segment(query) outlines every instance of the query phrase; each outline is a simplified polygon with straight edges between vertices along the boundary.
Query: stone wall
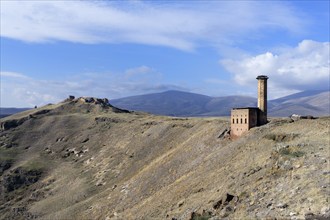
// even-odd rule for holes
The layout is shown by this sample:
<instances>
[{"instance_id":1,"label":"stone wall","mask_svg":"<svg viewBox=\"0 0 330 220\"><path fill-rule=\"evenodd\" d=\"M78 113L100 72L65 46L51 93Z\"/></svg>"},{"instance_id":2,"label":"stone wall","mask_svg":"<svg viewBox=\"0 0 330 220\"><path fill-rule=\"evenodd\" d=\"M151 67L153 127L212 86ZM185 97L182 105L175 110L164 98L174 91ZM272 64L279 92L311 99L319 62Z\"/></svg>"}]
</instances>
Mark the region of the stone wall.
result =
<instances>
[{"instance_id":1,"label":"stone wall","mask_svg":"<svg viewBox=\"0 0 330 220\"><path fill-rule=\"evenodd\" d=\"M258 108L236 108L231 110L231 135L232 137L236 137L240 136L251 128L257 126L258 118Z\"/></svg>"}]
</instances>

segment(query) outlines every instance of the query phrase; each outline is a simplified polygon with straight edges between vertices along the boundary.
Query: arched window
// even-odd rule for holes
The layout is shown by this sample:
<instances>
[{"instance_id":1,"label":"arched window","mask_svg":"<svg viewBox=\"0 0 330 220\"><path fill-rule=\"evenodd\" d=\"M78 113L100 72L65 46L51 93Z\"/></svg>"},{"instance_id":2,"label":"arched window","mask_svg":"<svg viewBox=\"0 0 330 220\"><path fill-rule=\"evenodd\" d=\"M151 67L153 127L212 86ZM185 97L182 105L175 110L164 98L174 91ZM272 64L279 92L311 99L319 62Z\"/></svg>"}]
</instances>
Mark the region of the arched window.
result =
<instances>
[{"instance_id":1,"label":"arched window","mask_svg":"<svg viewBox=\"0 0 330 220\"><path fill-rule=\"evenodd\" d=\"M236 120L237 125L239 122L238 117Z\"/></svg>"},{"instance_id":2,"label":"arched window","mask_svg":"<svg viewBox=\"0 0 330 220\"><path fill-rule=\"evenodd\" d=\"M234 124L235 123L235 119L234 118L232 123Z\"/></svg>"},{"instance_id":3,"label":"arched window","mask_svg":"<svg viewBox=\"0 0 330 220\"><path fill-rule=\"evenodd\" d=\"M241 117L240 122L241 120L241 124L243 124L243 119Z\"/></svg>"},{"instance_id":4,"label":"arched window","mask_svg":"<svg viewBox=\"0 0 330 220\"><path fill-rule=\"evenodd\" d=\"M247 118L245 118L245 124L247 124Z\"/></svg>"}]
</instances>

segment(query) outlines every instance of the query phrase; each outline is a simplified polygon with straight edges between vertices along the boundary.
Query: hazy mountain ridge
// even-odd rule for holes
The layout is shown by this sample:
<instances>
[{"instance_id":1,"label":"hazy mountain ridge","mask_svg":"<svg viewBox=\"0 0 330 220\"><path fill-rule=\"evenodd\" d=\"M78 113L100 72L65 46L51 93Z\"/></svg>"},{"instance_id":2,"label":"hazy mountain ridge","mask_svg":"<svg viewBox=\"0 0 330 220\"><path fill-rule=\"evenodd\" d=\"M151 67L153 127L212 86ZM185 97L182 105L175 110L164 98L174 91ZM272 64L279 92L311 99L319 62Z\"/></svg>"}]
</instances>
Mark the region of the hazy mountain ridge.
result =
<instances>
[{"instance_id":1,"label":"hazy mountain ridge","mask_svg":"<svg viewBox=\"0 0 330 220\"><path fill-rule=\"evenodd\" d=\"M270 115L281 116L285 116L293 114L308 115L320 116L325 115L330 115L330 92L322 90L318 90L314 91L307 91L299 93L294 94L289 96L274 100L269 101L273 106L269 109Z\"/></svg>"},{"instance_id":2,"label":"hazy mountain ridge","mask_svg":"<svg viewBox=\"0 0 330 220\"><path fill-rule=\"evenodd\" d=\"M229 116L231 108L240 107L250 107L257 106L257 99L252 97L244 96L235 96L215 97L205 96L197 94L178 91L167 91L167 92L143 95L111 100L112 103L116 106L127 109L147 112L159 115L180 116ZM277 99L268 101L268 111L270 116L288 116L292 114L309 115L319 116L326 115L330 115L330 91L306 91Z\"/></svg>"},{"instance_id":3,"label":"hazy mountain ridge","mask_svg":"<svg viewBox=\"0 0 330 220\"><path fill-rule=\"evenodd\" d=\"M170 91L166 91L166 92L150 94L128 97L127 98L111 100L114 105L122 106L123 108L138 111L142 111L160 115L169 115L173 116L186 115L198 115L206 112L205 105L210 102L212 98L208 96L197 94L190 93L186 92ZM129 106L131 108L125 108Z\"/></svg>"},{"instance_id":4,"label":"hazy mountain ridge","mask_svg":"<svg viewBox=\"0 0 330 220\"><path fill-rule=\"evenodd\" d=\"M179 116L184 117L195 116L199 116L203 117L208 116L229 116L231 108L240 107L253 107L257 106L257 99L253 97L243 96L235 96L213 97L193 93L178 91L167 91L165 92L134 96L111 100L112 104L120 108L151 113L156 115ZM268 110L269 116L285 117L294 114L320 116L330 115L330 92L322 90L315 90L311 91L305 91L280 98L268 101ZM29 108L0 108L1 111L0 118L23 111L29 110Z\"/></svg>"},{"instance_id":5,"label":"hazy mountain ridge","mask_svg":"<svg viewBox=\"0 0 330 220\"><path fill-rule=\"evenodd\" d=\"M292 122L288 119L273 119L265 126L254 128L246 135L236 140L229 140L228 133L230 123L228 119L220 118L183 118L159 116L121 110L104 103L99 104L87 102L82 98L19 113L0 120L0 201L1 219L166 219L195 220L199 217L220 219L224 218L237 219L287 219L293 216L301 219L330 217L330 211L327 207L330 187L328 180L330 172L328 166L329 156L328 152L330 117L313 120L303 120Z\"/></svg>"},{"instance_id":6,"label":"hazy mountain ridge","mask_svg":"<svg viewBox=\"0 0 330 220\"><path fill-rule=\"evenodd\" d=\"M31 109L32 108L2 108L1 106L0 111L0 118L8 116L14 114L24 111Z\"/></svg>"}]
</instances>

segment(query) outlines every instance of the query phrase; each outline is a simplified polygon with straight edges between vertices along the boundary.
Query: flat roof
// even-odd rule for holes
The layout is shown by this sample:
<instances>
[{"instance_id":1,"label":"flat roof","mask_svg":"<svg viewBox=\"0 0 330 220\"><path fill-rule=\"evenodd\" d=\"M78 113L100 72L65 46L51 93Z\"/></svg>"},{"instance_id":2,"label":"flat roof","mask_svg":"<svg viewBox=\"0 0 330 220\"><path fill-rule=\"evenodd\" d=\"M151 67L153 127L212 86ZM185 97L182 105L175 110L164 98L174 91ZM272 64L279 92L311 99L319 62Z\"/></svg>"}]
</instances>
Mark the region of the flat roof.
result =
<instances>
[{"instance_id":1,"label":"flat roof","mask_svg":"<svg viewBox=\"0 0 330 220\"><path fill-rule=\"evenodd\" d=\"M260 109L257 107L240 107L236 108L232 108L232 110L239 109Z\"/></svg>"},{"instance_id":2,"label":"flat roof","mask_svg":"<svg viewBox=\"0 0 330 220\"><path fill-rule=\"evenodd\" d=\"M258 75L256 79L266 79L266 81L269 77L265 75L259 75L259 77Z\"/></svg>"}]
</instances>

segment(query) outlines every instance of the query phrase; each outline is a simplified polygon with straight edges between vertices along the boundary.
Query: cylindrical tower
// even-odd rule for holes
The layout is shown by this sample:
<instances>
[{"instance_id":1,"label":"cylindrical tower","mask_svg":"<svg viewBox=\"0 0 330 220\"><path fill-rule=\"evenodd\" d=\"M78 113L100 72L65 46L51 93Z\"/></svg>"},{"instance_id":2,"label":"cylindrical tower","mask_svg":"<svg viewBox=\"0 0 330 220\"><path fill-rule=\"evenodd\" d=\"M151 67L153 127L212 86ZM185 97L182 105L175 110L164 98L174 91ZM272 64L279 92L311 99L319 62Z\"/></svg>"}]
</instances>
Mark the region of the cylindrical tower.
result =
<instances>
[{"instance_id":1,"label":"cylindrical tower","mask_svg":"<svg viewBox=\"0 0 330 220\"><path fill-rule=\"evenodd\" d=\"M267 81L268 77L264 75L260 75L256 78L258 81L258 108L260 109L259 120L259 125L262 125L267 123Z\"/></svg>"}]
</instances>

